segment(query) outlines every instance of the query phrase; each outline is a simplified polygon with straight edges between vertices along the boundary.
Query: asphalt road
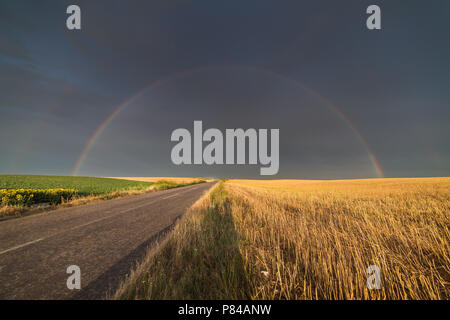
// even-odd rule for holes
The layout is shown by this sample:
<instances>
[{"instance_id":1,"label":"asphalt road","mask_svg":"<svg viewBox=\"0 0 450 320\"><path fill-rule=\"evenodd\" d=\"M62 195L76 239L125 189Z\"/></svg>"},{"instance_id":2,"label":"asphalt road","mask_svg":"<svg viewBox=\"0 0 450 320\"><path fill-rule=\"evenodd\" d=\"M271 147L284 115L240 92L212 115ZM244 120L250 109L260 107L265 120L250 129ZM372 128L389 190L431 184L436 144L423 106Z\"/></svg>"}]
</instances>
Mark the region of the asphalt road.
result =
<instances>
[{"instance_id":1,"label":"asphalt road","mask_svg":"<svg viewBox=\"0 0 450 320\"><path fill-rule=\"evenodd\" d=\"M215 183L209 182L195 185L118 199L97 202L75 207L61 209L0 222L0 299L102 299L110 295L129 272L145 254L148 245L171 228L179 217L206 191ZM67 288L66 282L69 276L66 272L69 265L79 266L81 273L81 290Z\"/></svg>"}]
</instances>

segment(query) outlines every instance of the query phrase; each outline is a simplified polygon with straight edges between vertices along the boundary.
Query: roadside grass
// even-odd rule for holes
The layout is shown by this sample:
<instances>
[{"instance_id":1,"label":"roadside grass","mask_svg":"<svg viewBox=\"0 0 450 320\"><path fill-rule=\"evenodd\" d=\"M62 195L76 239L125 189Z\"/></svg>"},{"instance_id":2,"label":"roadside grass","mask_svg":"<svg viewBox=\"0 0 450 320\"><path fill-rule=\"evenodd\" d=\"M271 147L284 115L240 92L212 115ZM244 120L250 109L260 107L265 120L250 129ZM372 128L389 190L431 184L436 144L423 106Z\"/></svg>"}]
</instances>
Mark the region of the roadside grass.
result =
<instances>
[{"instance_id":1,"label":"roadside grass","mask_svg":"<svg viewBox=\"0 0 450 320\"><path fill-rule=\"evenodd\" d=\"M0 175L0 220L2 220L56 209L60 207L68 207L80 205L95 201L106 200L179 187L205 182L200 179L182 183L177 183L170 181L162 180L153 182L131 181L106 178L84 177L46 176L23 175ZM59 188L63 187L71 189Z\"/></svg>"},{"instance_id":2,"label":"roadside grass","mask_svg":"<svg viewBox=\"0 0 450 320\"><path fill-rule=\"evenodd\" d=\"M158 245L151 250L145 259L115 294L114 299L247 299L249 290L238 245L239 241L231 214L227 195L224 189L223 183L218 183L210 193L205 195L192 206L170 234Z\"/></svg>"},{"instance_id":3,"label":"roadside grass","mask_svg":"<svg viewBox=\"0 0 450 320\"><path fill-rule=\"evenodd\" d=\"M388 179L333 181L290 181L231 180L218 184L210 194L197 202L164 240L150 251L146 258L115 294L114 299L328 299L449 299L450 269L449 221L450 205L450 178L430 179ZM381 269L381 290L367 289L367 268L372 264Z\"/></svg>"}]
</instances>

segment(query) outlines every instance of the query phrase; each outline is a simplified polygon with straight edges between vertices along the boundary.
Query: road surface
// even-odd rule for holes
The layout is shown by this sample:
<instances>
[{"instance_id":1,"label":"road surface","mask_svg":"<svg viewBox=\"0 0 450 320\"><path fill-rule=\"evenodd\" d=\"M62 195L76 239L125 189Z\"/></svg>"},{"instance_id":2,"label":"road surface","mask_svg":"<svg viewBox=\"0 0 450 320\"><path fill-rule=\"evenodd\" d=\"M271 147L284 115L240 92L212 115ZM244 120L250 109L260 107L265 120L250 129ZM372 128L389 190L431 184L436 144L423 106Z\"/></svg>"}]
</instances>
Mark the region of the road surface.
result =
<instances>
[{"instance_id":1,"label":"road surface","mask_svg":"<svg viewBox=\"0 0 450 320\"><path fill-rule=\"evenodd\" d=\"M213 186L214 182L209 182L189 186L118 199L97 202L84 205L56 210L0 222L0 299L102 299L110 295L129 272L145 254L148 245L171 228L179 217L205 192ZM77 265L81 271L81 290L69 290L66 283L69 276L66 271L70 265Z\"/></svg>"}]
</instances>

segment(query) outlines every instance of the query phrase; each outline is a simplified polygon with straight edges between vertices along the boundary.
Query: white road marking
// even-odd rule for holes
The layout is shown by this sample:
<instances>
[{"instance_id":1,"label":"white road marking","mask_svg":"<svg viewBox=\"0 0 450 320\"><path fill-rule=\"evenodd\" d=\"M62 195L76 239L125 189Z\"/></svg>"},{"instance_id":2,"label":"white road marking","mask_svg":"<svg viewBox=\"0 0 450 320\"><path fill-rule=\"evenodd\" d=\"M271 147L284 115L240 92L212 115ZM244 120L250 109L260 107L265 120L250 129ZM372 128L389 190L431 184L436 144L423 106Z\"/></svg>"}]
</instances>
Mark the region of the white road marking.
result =
<instances>
[{"instance_id":1,"label":"white road marking","mask_svg":"<svg viewBox=\"0 0 450 320\"><path fill-rule=\"evenodd\" d=\"M166 197L165 197L161 199L166 199L174 197L179 195L180 194L176 194Z\"/></svg>"},{"instance_id":2,"label":"white road marking","mask_svg":"<svg viewBox=\"0 0 450 320\"><path fill-rule=\"evenodd\" d=\"M10 248L0 252L0 256L1 255L8 252L24 247L35 243L43 240L45 238L40 238L20 245Z\"/></svg>"},{"instance_id":3,"label":"white road marking","mask_svg":"<svg viewBox=\"0 0 450 320\"><path fill-rule=\"evenodd\" d=\"M48 236L51 237L67 231L69 230L73 230L82 227L98 222L112 217L116 215L110 215L112 216L108 216L91 221L87 223L70 228L67 230Z\"/></svg>"}]
</instances>

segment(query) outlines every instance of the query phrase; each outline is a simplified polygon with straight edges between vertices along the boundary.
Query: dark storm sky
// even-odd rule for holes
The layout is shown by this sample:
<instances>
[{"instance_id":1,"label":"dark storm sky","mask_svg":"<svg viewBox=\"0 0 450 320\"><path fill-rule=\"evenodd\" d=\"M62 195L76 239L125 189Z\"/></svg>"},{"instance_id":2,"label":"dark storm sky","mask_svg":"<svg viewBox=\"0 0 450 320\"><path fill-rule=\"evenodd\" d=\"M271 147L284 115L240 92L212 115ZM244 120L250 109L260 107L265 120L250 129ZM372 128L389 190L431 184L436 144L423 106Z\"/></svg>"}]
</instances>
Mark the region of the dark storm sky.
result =
<instances>
[{"instance_id":1,"label":"dark storm sky","mask_svg":"<svg viewBox=\"0 0 450 320\"><path fill-rule=\"evenodd\" d=\"M83 158L77 174L103 176L181 176L258 177L260 166L174 166L170 159L170 134L174 129L184 127L192 131L193 120L202 120L204 128L280 128L280 170L276 178L343 178L376 177L375 158L386 177L417 176L450 176L450 1L365 1L361 0L257 1L31 1L5 0L0 3L0 173L71 174L86 144L99 126L115 109L145 87L140 96L122 110L97 137ZM382 31L369 31L366 27L366 7L371 4L380 5L382 12ZM66 30L66 6L78 3L82 12L82 31Z\"/></svg>"}]
</instances>

